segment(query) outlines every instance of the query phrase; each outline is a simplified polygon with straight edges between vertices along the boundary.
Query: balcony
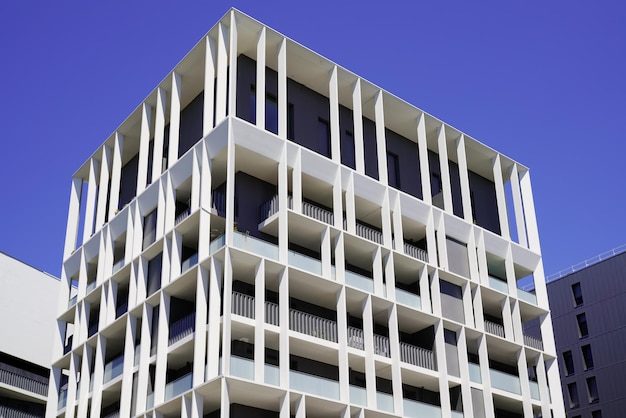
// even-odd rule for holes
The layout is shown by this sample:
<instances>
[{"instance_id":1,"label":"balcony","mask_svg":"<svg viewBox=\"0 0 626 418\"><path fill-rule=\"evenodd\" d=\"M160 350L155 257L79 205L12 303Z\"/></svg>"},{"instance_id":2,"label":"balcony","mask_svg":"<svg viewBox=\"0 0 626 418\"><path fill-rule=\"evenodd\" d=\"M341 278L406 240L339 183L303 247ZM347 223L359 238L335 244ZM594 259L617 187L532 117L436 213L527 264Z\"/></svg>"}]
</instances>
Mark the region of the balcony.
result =
<instances>
[{"instance_id":1,"label":"balcony","mask_svg":"<svg viewBox=\"0 0 626 418\"><path fill-rule=\"evenodd\" d=\"M119 418L120 416L120 411L118 410L115 411L107 413L109 414L103 415L102 414L101 418Z\"/></svg>"},{"instance_id":2,"label":"balcony","mask_svg":"<svg viewBox=\"0 0 626 418\"><path fill-rule=\"evenodd\" d=\"M508 294L508 285L506 281L502 279L490 275L488 276L489 282L489 286L493 289L499 291L503 293Z\"/></svg>"},{"instance_id":3,"label":"balcony","mask_svg":"<svg viewBox=\"0 0 626 418\"><path fill-rule=\"evenodd\" d=\"M233 376L249 380L254 380L254 361L250 359L232 355L230 362L230 374Z\"/></svg>"},{"instance_id":4,"label":"balcony","mask_svg":"<svg viewBox=\"0 0 626 418\"><path fill-rule=\"evenodd\" d=\"M264 368L264 383L269 384L276 386L279 386L280 382L280 378L279 367L277 366L265 363Z\"/></svg>"},{"instance_id":5,"label":"balcony","mask_svg":"<svg viewBox=\"0 0 626 418\"><path fill-rule=\"evenodd\" d=\"M90 323L88 326L88 338L92 336L97 333L98 329L98 321L93 322L95 323Z\"/></svg>"},{"instance_id":6,"label":"balcony","mask_svg":"<svg viewBox=\"0 0 626 418\"><path fill-rule=\"evenodd\" d=\"M313 258L297 252L290 250L288 253L288 263L292 266L300 269L317 275L321 275L322 270L321 261L317 259Z\"/></svg>"},{"instance_id":7,"label":"balcony","mask_svg":"<svg viewBox=\"0 0 626 418\"><path fill-rule=\"evenodd\" d=\"M520 395L521 394L520 381L519 377L511 374L492 369L490 369L490 373L491 387Z\"/></svg>"},{"instance_id":8,"label":"balcony","mask_svg":"<svg viewBox=\"0 0 626 418\"><path fill-rule=\"evenodd\" d=\"M337 400L339 399L339 382L335 380L309 374L297 371L290 370L289 378L290 384L290 389Z\"/></svg>"},{"instance_id":9,"label":"balcony","mask_svg":"<svg viewBox=\"0 0 626 418\"><path fill-rule=\"evenodd\" d=\"M77 295L75 295L69 299L68 304L68 309L75 305L77 301Z\"/></svg>"},{"instance_id":10,"label":"balcony","mask_svg":"<svg viewBox=\"0 0 626 418\"><path fill-rule=\"evenodd\" d=\"M416 309L421 309L421 299L420 295L401 289L396 287L395 293L397 302Z\"/></svg>"},{"instance_id":11,"label":"balcony","mask_svg":"<svg viewBox=\"0 0 626 418\"><path fill-rule=\"evenodd\" d=\"M364 346L363 331L357 328L349 326L347 329L348 339L348 346L361 350L364 350Z\"/></svg>"},{"instance_id":12,"label":"balcony","mask_svg":"<svg viewBox=\"0 0 626 418\"><path fill-rule=\"evenodd\" d=\"M116 307L116 318L118 318L128 311L128 305L127 301L122 301L119 306Z\"/></svg>"},{"instance_id":13,"label":"balcony","mask_svg":"<svg viewBox=\"0 0 626 418\"><path fill-rule=\"evenodd\" d=\"M538 350L543 351L543 344L540 338L525 334L523 335L524 343L525 345L534 348Z\"/></svg>"},{"instance_id":14,"label":"balcony","mask_svg":"<svg viewBox=\"0 0 626 418\"><path fill-rule=\"evenodd\" d=\"M381 245L383 244L383 237L382 232L368 226L357 221L356 224L356 234L361 237ZM344 219L344 229L348 230L347 229L347 224Z\"/></svg>"},{"instance_id":15,"label":"balcony","mask_svg":"<svg viewBox=\"0 0 626 418\"><path fill-rule=\"evenodd\" d=\"M422 261L426 263L428 262L428 255L426 251L416 246L405 241L404 244L404 253L409 256Z\"/></svg>"},{"instance_id":16,"label":"balcony","mask_svg":"<svg viewBox=\"0 0 626 418\"><path fill-rule=\"evenodd\" d=\"M222 235L212 240L209 245L209 255L213 255L220 249L225 245L225 235Z\"/></svg>"},{"instance_id":17,"label":"balcony","mask_svg":"<svg viewBox=\"0 0 626 418\"><path fill-rule=\"evenodd\" d=\"M170 329L169 336L168 345L172 345L190 335L194 333L195 327L195 311L189 314L171 324Z\"/></svg>"},{"instance_id":18,"label":"balcony","mask_svg":"<svg viewBox=\"0 0 626 418\"><path fill-rule=\"evenodd\" d=\"M67 341L64 346L63 351L63 353L64 355L71 351L72 347L73 339L73 335L70 335Z\"/></svg>"},{"instance_id":19,"label":"balcony","mask_svg":"<svg viewBox=\"0 0 626 418\"><path fill-rule=\"evenodd\" d=\"M195 253L181 262L181 274L185 272L194 266L198 263L198 255L199 254Z\"/></svg>"},{"instance_id":20,"label":"balcony","mask_svg":"<svg viewBox=\"0 0 626 418\"><path fill-rule=\"evenodd\" d=\"M112 274L114 274L122 268L125 264L125 259L123 258L115 262L114 263L112 269Z\"/></svg>"},{"instance_id":21,"label":"balcony","mask_svg":"<svg viewBox=\"0 0 626 418\"><path fill-rule=\"evenodd\" d=\"M440 418L442 415L440 406L429 404L422 402L410 399L403 399L404 416L412 418Z\"/></svg>"},{"instance_id":22,"label":"balcony","mask_svg":"<svg viewBox=\"0 0 626 418\"><path fill-rule=\"evenodd\" d=\"M504 325L499 324L486 320L484 321L485 331L487 332L494 335L498 336L502 338L505 338L505 330L503 326Z\"/></svg>"},{"instance_id":23,"label":"balcony","mask_svg":"<svg viewBox=\"0 0 626 418\"><path fill-rule=\"evenodd\" d=\"M482 383L482 381L480 367L478 364L472 363L470 361L469 366L469 373L470 381L477 383Z\"/></svg>"},{"instance_id":24,"label":"balcony","mask_svg":"<svg viewBox=\"0 0 626 418\"><path fill-rule=\"evenodd\" d=\"M535 305L537 305L537 299L536 294L528 292L522 289L518 288L517 289L517 295L519 299Z\"/></svg>"},{"instance_id":25,"label":"balcony","mask_svg":"<svg viewBox=\"0 0 626 418\"><path fill-rule=\"evenodd\" d=\"M306 216L330 225L334 225L334 214L330 211L307 201L302 201L302 214ZM262 222L278 212L278 196L276 195L262 205L260 209L260 218ZM293 209L293 197L289 195L287 201L288 209Z\"/></svg>"},{"instance_id":26,"label":"balcony","mask_svg":"<svg viewBox=\"0 0 626 418\"><path fill-rule=\"evenodd\" d=\"M374 353L386 357L390 358L390 351L389 338L387 337L376 334L374 334Z\"/></svg>"},{"instance_id":27,"label":"balcony","mask_svg":"<svg viewBox=\"0 0 626 418\"><path fill-rule=\"evenodd\" d=\"M14 367L0 363L0 382L18 388L37 394L45 396L48 394L48 382L44 383L26 376L24 371L16 367Z\"/></svg>"},{"instance_id":28,"label":"balcony","mask_svg":"<svg viewBox=\"0 0 626 418\"><path fill-rule=\"evenodd\" d=\"M255 318L255 297L236 292L233 292L231 302L232 306L231 313L253 319ZM269 324L279 326L279 312L278 305L274 303L265 301L265 322Z\"/></svg>"},{"instance_id":29,"label":"balcony","mask_svg":"<svg viewBox=\"0 0 626 418\"><path fill-rule=\"evenodd\" d=\"M60 410L64 408L66 406L67 402L67 384L65 387L60 390L58 401L58 409Z\"/></svg>"},{"instance_id":30,"label":"balcony","mask_svg":"<svg viewBox=\"0 0 626 418\"><path fill-rule=\"evenodd\" d=\"M337 341L337 326L336 322L331 320L307 313L291 309L290 310L290 329L294 331L336 343Z\"/></svg>"},{"instance_id":31,"label":"balcony","mask_svg":"<svg viewBox=\"0 0 626 418\"><path fill-rule=\"evenodd\" d=\"M400 357L401 361L407 363L432 370L436 370L435 367L433 352L429 350L419 347L402 342L400 342Z\"/></svg>"},{"instance_id":32,"label":"balcony","mask_svg":"<svg viewBox=\"0 0 626 418\"><path fill-rule=\"evenodd\" d=\"M173 381L166 384L165 391L165 401L173 398L191 389L193 373L189 373Z\"/></svg>"},{"instance_id":33,"label":"balcony","mask_svg":"<svg viewBox=\"0 0 626 418\"><path fill-rule=\"evenodd\" d=\"M86 289L86 294L87 294L92 291L96 287L97 283L95 279L93 281L87 284Z\"/></svg>"},{"instance_id":34,"label":"balcony","mask_svg":"<svg viewBox=\"0 0 626 418\"><path fill-rule=\"evenodd\" d=\"M538 383L534 381L530 381L530 388L531 398L535 400L540 400L540 394L539 387Z\"/></svg>"},{"instance_id":35,"label":"balcony","mask_svg":"<svg viewBox=\"0 0 626 418\"><path fill-rule=\"evenodd\" d=\"M265 322L272 325L279 326L279 308L278 304L265 301Z\"/></svg>"},{"instance_id":36,"label":"balcony","mask_svg":"<svg viewBox=\"0 0 626 418\"><path fill-rule=\"evenodd\" d=\"M250 235L235 231L233 238L233 245L238 248L243 250L257 254L257 255L275 260L278 260L278 246L255 237L250 236Z\"/></svg>"},{"instance_id":37,"label":"balcony","mask_svg":"<svg viewBox=\"0 0 626 418\"><path fill-rule=\"evenodd\" d=\"M179 224L189 216L191 212L190 204L190 200L188 203L187 201L187 207L177 214L175 218L175 225Z\"/></svg>"},{"instance_id":38,"label":"balcony","mask_svg":"<svg viewBox=\"0 0 626 418\"><path fill-rule=\"evenodd\" d=\"M37 412L34 411L35 408L33 404L29 404L28 408L28 412L24 411L19 402L21 401L14 401L19 403L12 404L6 405L0 404L0 417L5 418L38 418L44 416L44 406L41 406L41 410Z\"/></svg>"},{"instance_id":39,"label":"balcony","mask_svg":"<svg viewBox=\"0 0 626 418\"><path fill-rule=\"evenodd\" d=\"M122 374L123 370L123 366L124 358L123 354L108 362L105 366L104 371L103 383L106 383L114 379Z\"/></svg>"},{"instance_id":40,"label":"balcony","mask_svg":"<svg viewBox=\"0 0 626 418\"><path fill-rule=\"evenodd\" d=\"M380 410L391 413L394 413L394 406L393 395L391 394L380 392L376 392L377 408Z\"/></svg>"}]
</instances>

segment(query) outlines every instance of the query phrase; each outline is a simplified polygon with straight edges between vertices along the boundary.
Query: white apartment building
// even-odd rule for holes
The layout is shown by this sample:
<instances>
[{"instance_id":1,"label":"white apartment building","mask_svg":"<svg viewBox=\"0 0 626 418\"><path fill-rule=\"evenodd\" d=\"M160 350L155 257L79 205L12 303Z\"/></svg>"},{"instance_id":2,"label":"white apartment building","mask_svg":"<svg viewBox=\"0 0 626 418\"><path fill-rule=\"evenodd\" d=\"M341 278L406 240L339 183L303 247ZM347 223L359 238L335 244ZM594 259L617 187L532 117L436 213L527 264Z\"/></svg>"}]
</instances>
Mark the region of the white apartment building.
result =
<instances>
[{"instance_id":1,"label":"white apartment building","mask_svg":"<svg viewBox=\"0 0 626 418\"><path fill-rule=\"evenodd\" d=\"M230 10L75 173L72 184L47 415L51 417L377 417L565 417L529 174L527 168L238 11ZM523 326L532 321L539 322L541 339L523 334ZM519 282L533 280L536 293L521 291ZM78 284L76 297L71 294L73 281Z\"/></svg>"},{"instance_id":2,"label":"white apartment building","mask_svg":"<svg viewBox=\"0 0 626 418\"><path fill-rule=\"evenodd\" d=\"M56 320L59 280L53 276L32 267L0 251L0 418L31 418L44 417L48 391L48 382L52 357L53 328Z\"/></svg>"}]
</instances>

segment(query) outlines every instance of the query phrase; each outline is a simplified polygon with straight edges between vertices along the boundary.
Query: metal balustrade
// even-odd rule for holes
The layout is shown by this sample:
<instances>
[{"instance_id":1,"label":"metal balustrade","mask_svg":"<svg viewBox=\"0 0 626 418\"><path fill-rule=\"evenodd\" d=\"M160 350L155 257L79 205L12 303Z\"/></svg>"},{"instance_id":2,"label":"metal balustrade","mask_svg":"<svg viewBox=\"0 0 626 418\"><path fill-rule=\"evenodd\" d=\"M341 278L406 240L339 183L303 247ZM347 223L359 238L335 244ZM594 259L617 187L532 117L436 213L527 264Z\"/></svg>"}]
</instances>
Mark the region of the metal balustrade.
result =
<instances>
[{"instance_id":1,"label":"metal balustrade","mask_svg":"<svg viewBox=\"0 0 626 418\"><path fill-rule=\"evenodd\" d=\"M226 197L224 192L216 190L212 190L212 208L216 210L219 214L221 211L221 213L225 212L226 204Z\"/></svg>"},{"instance_id":2,"label":"metal balustrade","mask_svg":"<svg viewBox=\"0 0 626 418\"><path fill-rule=\"evenodd\" d=\"M265 301L265 322L272 325L279 326L279 305L271 302Z\"/></svg>"},{"instance_id":3,"label":"metal balustrade","mask_svg":"<svg viewBox=\"0 0 626 418\"><path fill-rule=\"evenodd\" d=\"M180 319L175 322L170 326L169 339L168 343L171 345L183 339L189 335L193 334L195 330L195 312L193 312Z\"/></svg>"},{"instance_id":4,"label":"metal balustrade","mask_svg":"<svg viewBox=\"0 0 626 418\"><path fill-rule=\"evenodd\" d=\"M113 274L120 270L125 264L125 259L123 258L113 263L112 272Z\"/></svg>"},{"instance_id":5,"label":"metal balustrade","mask_svg":"<svg viewBox=\"0 0 626 418\"><path fill-rule=\"evenodd\" d=\"M334 214L330 211L312 203L304 201L303 200L301 214L320 221L334 226ZM260 206L260 220L263 221L278 212L278 196L276 195ZM287 196L287 205L288 209L293 209L293 196Z\"/></svg>"},{"instance_id":6,"label":"metal balustrade","mask_svg":"<svg viewBox=\"0 0 626 418\"><path fill-rule=\"evenodd\" d=\"M180 223L189 216L191 212L191 208L189 207L187 207L187 208L177 215L175 219L175 225L177 225Z\"/></svg>"},{"instance_id":7,"label":"metal balustrade","mask_svg":"<svg viewBox=\"0 0 626 418\"><path fill-rule=\"evenodd\" d=\"M47 395L48 391L48 383L44 383L31 378L19 372L19 369L13 370L9 370L7 366L0 364L0 382L31 392L41 395Z\"/></svg>"},{"instance_id":8,"label":"metal balustrade","mask_svg":"<svg viewBox=\"0 0 626 418\"><path fill-rule=\"evenodd\" d=\"M361 237L369 240L379 244L383 244L383 237L382 232L376 230L357 221L356 224L356 234Z\"/></svg>"},{"instance_id":9,"label":"metal balustrade","mask_svg":"<svg viewBox=\"0 0 626 418\"><path fill-rule=\"evenodd\" d=\"M43 408L41 413L29 412L21 410L16 407L8 405L0 405L0 417L5 418L38 418L43 416Z\"/></svg>"},{"instance_id":10,"label":"metal balustrade","mask_svg":"<svg viewBox=\"0 0 626 418\"><path fill-rule=\"evenodd\" d=\"M118 410L107 414L108 415L101 416L101 418L119 418L120 416L120 411Z\"/></svg>"},{"instance_id":11,"label":"metal balustrade","mask_svg":"<svg viewBox=\"0 0 626 418\"><path fill-rule=\"evenodd\" d=\"M112 360L105 365L104 370L103 383L106 383L113 379L114 379L122 374L123 370L124 355L122 354Z\"/></svg>"},{"instance_id":12,"label":"metal balustrade","mask_svg":"<svg viewBox=\"0 0 626 418\"><path fill-rule=\"evenodd\" d=\"M407 363L411 364L428 369L435 370L433 352L429 350L409 344L400 341L400 357L401 361Z\"/></svg>"},{"instance_id":13,"label":"metal balustrade","mask_svg":"<svg viewBox=\"0 0 626 418\"><path fill-rule=\"evenodd\" d=\"M291 309L290 312L290 328L291 330L333 342L337 342L337 326L336 322L307 313Z\"/></svg>"},{"instance_id":14,"label":"metal balustrade","mask_svg":"<svg viewBox=\"0 0 626 418\"><path fill-rule=\"evenodd\" d=\"M232 313L249 318L254 319L255 317L255 299L253 296L247 295L237 292L233 292L231 300L232 308Z\"/></svg>"},{"instance_id":15,"label":"metal balustrade","mask_svg":"<svg viewBox=\"0 0 626 418\"><path fill-rule=\"evenodd\" d=\"M499 336L503 338L505 338L505 331L504 326L487 320L484 321L485 329L486 331L491 334Z\"/></svg>"},{"instance_id":16,"label":"metal balustrade","mask_svg":"<svg viewBox=\"0 0 626 418\"><path fill-rule=\"evenodd\" d=\"M352 347L357 349L364 350L364 341L363 330L353 327L349 326L347 329L348 341L348 346Z\"/></svg>"},{"instance_id":17,"label":"metal balustrade","mask_svg":"<svg viewBox=\"0 0 626 418\"><path fill-rule=\"evenodd\" d=\"M389 338L387 337L376 334L374 334L374 353L386 357L390 357L390 349Z\"/></svg>"},{"instance_id":18,"label":"metal balustrade","mask_svg":"<svg viewBox=\"0 0 626 418\"><path fill-rule=\"evenodd\" d=\"M524 344L530 347L534 348L538 350L543 351L543 345L542 340L536 337L529 335L525 334L523 335L524 343Z\"/></svg>"},{"instance_id":19,"label":"metal balustrade","mask_svg":"<svg viewBox=\"0 0 626 418\"><path fill-rule=\"evenodd\" d=\"M407 255L425 262L428 262L428 255L426 251L412 244L405 242L404 243L404 253Z\"/></svg>"}]
</instances>

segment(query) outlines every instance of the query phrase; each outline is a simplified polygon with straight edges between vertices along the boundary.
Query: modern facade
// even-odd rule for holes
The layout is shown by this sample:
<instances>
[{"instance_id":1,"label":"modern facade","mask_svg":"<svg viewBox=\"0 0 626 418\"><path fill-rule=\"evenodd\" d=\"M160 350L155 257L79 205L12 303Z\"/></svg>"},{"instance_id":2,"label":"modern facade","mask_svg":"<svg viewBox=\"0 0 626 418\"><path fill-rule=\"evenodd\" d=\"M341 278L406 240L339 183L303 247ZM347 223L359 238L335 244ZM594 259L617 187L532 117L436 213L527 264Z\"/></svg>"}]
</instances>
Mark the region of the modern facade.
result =
<instances>
[{"instance_id":1,"label":"modern facade","mask_svg":"<svg viewBox=\"0 0 626 418\"><path fill-rule=\"evenodd\" d=\"M57 312L57 296L59 288L59 280L12 257L0 252L0 418L25 418L44 417L48 391L48 382L52 357L53 329Z\"/></svg>"},{"instance_id":2,"label":"modern facade","mask_svg":"<svg viewBox=\"0 0 626 418\"><path fill-rule=\"evenodd\" d=\"M235 417L565 417L528 169L236 10L230 10L74 174L71 191L48 416ZM525 335L522 326L529 321L540 322L539 338ZM520 280L534 280L535 295L517 289ZM72 281L78 284L76 298L70 294Z\"/></svg>"},{"instance_id":3,"label":"modern facade","mask_svg":"<svg viewBox=\"0 0 626 418\"><path fill-rule=\"evenodd\" d=\"M563 396L568 417L583 418L615 418L622 417L626 408L626 354L624 350L626 346L626 283L623 278L626 273L626 252L621 252L548 283L547 288L550 301L557 351L561 369Z\"/></svg>"}]
</instances>

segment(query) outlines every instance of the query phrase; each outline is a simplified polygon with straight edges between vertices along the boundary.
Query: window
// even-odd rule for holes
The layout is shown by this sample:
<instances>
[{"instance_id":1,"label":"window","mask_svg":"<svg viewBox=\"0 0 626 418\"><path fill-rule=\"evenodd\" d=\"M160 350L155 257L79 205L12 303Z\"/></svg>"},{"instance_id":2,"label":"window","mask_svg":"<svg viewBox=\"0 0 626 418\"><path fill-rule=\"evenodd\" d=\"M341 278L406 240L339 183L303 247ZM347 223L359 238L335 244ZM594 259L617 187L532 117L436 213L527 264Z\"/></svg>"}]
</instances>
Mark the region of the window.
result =
<instances>
[{"instance_id":1,"label":"window","mask_svg":"<svg viewBox=\"0 0 626 418\"><path fill-rule=\"evenodd\" d=\"M342 140L341 153L341 162L345 165L354 169L356 168L355 159L355 144L354 140L353 131L345 130Z\"/></svg>"},{"instance_id":2,"label":"window","mask_svg":"<svg viewBox=\"0 0 626 418\"><path fill-rule=\"evenodd\" d=\"M592 411L592 418L602 418L601 410L594 410L596 411Z\"/></svg>"},{"instance_id":3,"label":"window","mask_svg":"<svg viewBox=\"0 0 626 418\"><path fill-rule=\"evenodd\" d=\"M569 383L567 386L568 391L569 403L569 408L575 408L579 407L579 401L577 388L576 383Z\"/></svg>"},{"instance_id":4,"label":"window","mask_svg":"<svg viewBox=\"0 0 626 418\"><path fill-rule=\"evenodd\" d=\"M452 331L453 330L444 329L444 339L445 343L455 346L457 345L457 336L456 332Z\"/></svg>"},{"instance_id":5,"label":"window","mask_svg":"<svg viewBox=\"0 0 626 418\"><path fill-rule=\"evenodd\" d=\"M593 376L586 379L587 388L589 399L589 403L594 403L599 401L599 394L596 380L597 379Z\"/></svg>"},{"instance_id":6,"label":"window","mask_svg":"<svg viewBox=\"0 0 626 418\"><path fill-rule=\"evenodd\" d=\"M573 358L572 353L571 351L565 351L563 354L563 359L565 370L566 375L571 375L575 373Z\"/></svg>"},{"instance_id":7,"label":"window","mask_svg":"<svg viewBox=\"0 0 626 418\"><path fill-rule=\"evenodd\" d=\"M431 184L432 196L434 196L438 194L442 191L442 184L441 177L439 173L431 172Z\"/></svg>"},{"instance_id":8,"label":"window","mask_svg":"<svg viewBox=\"0 0 626 418\"><path fill-rule=\"evenodd\" d=\"M144 217L143 222L143 249L145 249L153 243L155 242L156 238L157 212L156 208Z\"/></svg>"},{"instance_id":9,"label":"window","mask_svg":"<svg viewBox=\"0 0 626 418\"><path fill-rule=\"evenodd\" d=\"M266 93L265 100L265 129L276 134L278 133L278 103L277 98L269 93ZM251 85L249 100L249 108L250 116L249 121L254 124L256 123L256 89L255 84Z\"/></svg>"},{"instance_id":10,"label":"window","mask_svg":"<svg viewBox=\"0 0 626 418\"><path fill-rule=\"evenodd\" d=\"M330 157L331 146L330 127L329 123L326 119L318 118L318 152L323 155Z\"/></svg>"},{"instance_id":11,"label":"window","mask_svg":"<svg viewBox=\"0 0 626 418\"><path fill-rule=\"evenodd\" d=\"M586 317L585 313L582 313L576 316L576 317L578 325L579 334L579 338L584 338L588 336L588 329Z\"/></svg>"},{"instance_id":12,"label":"window","mask_svg":"<svg viewBox=\"0 0 626 418\"><path fill-rule=\"evenodd\" d=\"M400 188L400 181L399 168L398 155L388 152L387 153L387 159L388 181L389 185L395 188Z\"/></svg>"},{"instance_id":13,"label":"window","mask_svg":"<svg viewBox=\"0 0 626 418\"><path fill-rule=\"evenodd\" d=\"M571 287L572 293L574 300L574 306L580 306L583 304L583 300L582 291L580 283L574 283Z\"/></svg>"},{"instance_id":14,"label":"window","mask_svg":"<svg viewBox=\"0 0 626 418\"><path fill-rule=\"evenodd\" d=\"M591 347L589 344L588 344L581 347L585 370L589 370L594 368L594 364Z\"/></svg>"},{"instance_id":15,"label":"window","mask_svg":"<svg viewBox=\"0 0 626 418\"><path fill-rule=\"evenodd\" d=\"M295 137L295 113L294 104L292 103L288 103L287 127L287 139L294 141Z\"/></svg>"}]
</instances>

